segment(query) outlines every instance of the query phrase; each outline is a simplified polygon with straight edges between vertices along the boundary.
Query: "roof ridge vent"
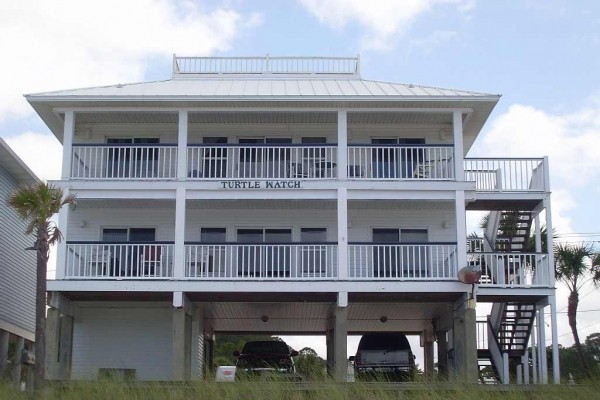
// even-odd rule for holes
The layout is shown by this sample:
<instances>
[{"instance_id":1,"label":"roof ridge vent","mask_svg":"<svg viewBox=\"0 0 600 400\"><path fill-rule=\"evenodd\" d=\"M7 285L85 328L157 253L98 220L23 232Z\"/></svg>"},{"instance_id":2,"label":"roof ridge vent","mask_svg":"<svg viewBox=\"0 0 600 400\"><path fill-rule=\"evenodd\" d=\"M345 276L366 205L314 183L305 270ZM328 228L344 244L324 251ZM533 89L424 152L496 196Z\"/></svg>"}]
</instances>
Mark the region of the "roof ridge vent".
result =
<instances>
[{"instance_id":1,"label":"roof ridge vent","mask_svg":"<svg viewBox=\"0 0 600 400\"><path fill-rule=\"evenodd\" d=\"M317 77L330 78L334 77L351 78L360 78L360 55L353 57L272 57L268 55L255 57L179 57L173 54L173 78L207 77L228 78L253 76L263 78L267 75L271 77L293 77L297 78L302 77L313 79Z\"/></svg>"}]
</instances>

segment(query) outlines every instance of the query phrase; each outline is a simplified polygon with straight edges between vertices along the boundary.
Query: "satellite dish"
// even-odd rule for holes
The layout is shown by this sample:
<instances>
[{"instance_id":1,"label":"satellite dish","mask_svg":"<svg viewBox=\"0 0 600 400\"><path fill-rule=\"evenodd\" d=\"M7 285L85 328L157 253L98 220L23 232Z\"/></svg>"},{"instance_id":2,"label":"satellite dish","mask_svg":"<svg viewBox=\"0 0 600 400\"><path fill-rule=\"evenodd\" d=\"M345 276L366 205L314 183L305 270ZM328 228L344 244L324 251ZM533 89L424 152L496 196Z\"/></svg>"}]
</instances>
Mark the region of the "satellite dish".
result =
<instances>
[{"instance_id":1,"label":"satellite dish","mask_svg":"<svg viewBox=\"0 0 600 400\"><path fill-rule=\"evenodd\" d=\"M478 283L482 275L482 271L474 266L468 266L459 270L458 275L458 280L466 284L473 284L473 285Z\"/></svg>"}]
</instances>

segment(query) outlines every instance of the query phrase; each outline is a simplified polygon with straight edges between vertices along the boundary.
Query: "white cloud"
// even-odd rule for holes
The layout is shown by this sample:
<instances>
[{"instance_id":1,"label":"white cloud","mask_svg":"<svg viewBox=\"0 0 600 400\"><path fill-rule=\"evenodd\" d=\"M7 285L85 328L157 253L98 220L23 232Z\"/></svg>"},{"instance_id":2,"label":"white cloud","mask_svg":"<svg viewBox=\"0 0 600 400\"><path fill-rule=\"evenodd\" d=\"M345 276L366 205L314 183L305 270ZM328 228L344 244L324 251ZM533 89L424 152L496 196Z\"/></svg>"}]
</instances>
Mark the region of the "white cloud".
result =
<instances>
[{"instance_id":1,"label":"white cloud","mask_svg":"<svg viewBox=\"0 0 600 400\"><path fill-rule=\"evenodd\" d=\"M464 12L469 10L474 6L475 0L373 0L369 1L361 0L299 0L299 2L321 22L333 28L340 29L351 23L355 23L362 27L365 31L361 41L363 48L378 50L389 50L393 45L395 37L403 34L417 17L439 5L447 4L456 6L459 11Z\"/></svg>"},{"instance_id":2,"label":"white cloud","mask_svg":"<svg viewBox=\"0 0 600 400\"><path fill-rule=\"evenodd\" d=\"M420 49L426 54L430 54L437 48L443 44L457 37L457 32L453 31L435 31L428 36L420 39L411 39L409 43L412 47Z\"/></svg>"},{"instance_id":3,"label":"white cloud","mask_svg":"<svg viewBox=\"0 0 600 400\"><path fill-rule=\"evenodd\" d=\"M600 107L584 108L570 114L554 115L530 106L512 105L507 112L497 117L492 121L490 130L478 142L473 151L473 155L479 154L486 157L549 157L553 214L553 226L563 233L572 232L571 220L567 215L567 211L575 209L579 204L573 193L577 190L586 191L588 186L594 186L600 179L600 170L597 165L597 154L600 147Z\"/></svg>"},{"instance_id":4,"label":"white cloud","mask_svg":"<svg viewBox=\"0 0 600 400\"><path fill-rule=\"evenodd\" d=\"M143 79L146 62L153 57L169 58L174 52L184 55L208 55L216 51L228 50L232 42L242 31L261 23L261 16L257 14L243 15L231 9L204 10L196 1L154 0L107 0L96 2L73 0L41 1L29 0L0 2L0 35L3 39L0 45L4 60L0 65L0 121L10 113L22 116L32 111L22 97L24 93L136 81Z\"/></svg>"},{"instance_id":5,"label":"white cloud","mask_svg":"<svg viewBox=\"0 0 600 400\"><path fill-rule=\"evenodd\" d=\"M62 164L62 146L54 136L50 134L44 134L32 132L27 132L20 135L4 138L7 143L37 176L45 180L60 179Z\"/></svg>"}]
</instances>

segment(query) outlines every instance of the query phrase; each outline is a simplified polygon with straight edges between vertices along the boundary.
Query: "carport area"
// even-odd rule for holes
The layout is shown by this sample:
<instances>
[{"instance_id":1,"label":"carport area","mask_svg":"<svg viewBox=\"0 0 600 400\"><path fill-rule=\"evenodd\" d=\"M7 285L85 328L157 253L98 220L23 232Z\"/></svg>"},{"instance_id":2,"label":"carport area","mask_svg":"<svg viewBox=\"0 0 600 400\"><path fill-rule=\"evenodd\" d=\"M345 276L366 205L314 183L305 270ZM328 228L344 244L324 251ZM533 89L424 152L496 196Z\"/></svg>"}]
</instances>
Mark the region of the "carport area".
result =
<instances>
[{"instance_id":1,"label":"carport area","mask_svg":"<svg viewBox=\"0 0 600 400\"><path fill-rule=\"evenodd\" d=\"M439 373L446 374L454 372L460 373L459 361L465 358L456 353L468 347L467 339L471 334L473 340L472 347L475 348L474 332L475 320L469 329L464 329L468 324L464 316L464 309L456 306L462 301L443 299L416 302L406 299L384 299L377 301L371 298L363 301L349 301L345 304L338 301L285 301L276 302L268 301L235 301L194 302L194 308L198 314L197 319L204 334L204 356L203 361L206 367L212 365L211 352L217 334L264 334L280 336L309 335L325 337L326 351L326 359L331 375L340 380L346 380L348 365L348 353L347 348L349 336L357 336L373 332L401 332L407 335L418 336L423 355L423 359L416 361L426 374L434 375L434 358L437 358ZM418 349L413 349L413 353L421 353ZM437 348L437 357L433 354Z\"/></svg>"}]
</instances>

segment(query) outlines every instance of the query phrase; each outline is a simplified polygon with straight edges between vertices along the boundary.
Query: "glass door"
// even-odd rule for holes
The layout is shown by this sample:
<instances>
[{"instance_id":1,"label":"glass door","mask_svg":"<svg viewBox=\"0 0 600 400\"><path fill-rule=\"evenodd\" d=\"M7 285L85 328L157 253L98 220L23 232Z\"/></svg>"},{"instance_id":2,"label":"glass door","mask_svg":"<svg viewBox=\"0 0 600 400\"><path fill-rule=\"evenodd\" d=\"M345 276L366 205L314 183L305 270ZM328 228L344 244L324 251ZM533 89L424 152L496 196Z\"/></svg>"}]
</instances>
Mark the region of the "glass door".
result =
<instances>
[{"instance_id":1,"label":"glass door","mask_svg":"<svg viewBox=\"0 0 600 400\"><path fill-rule=\"evenodd\" d=\"M398 140L395 138L383 138L381 139L372 139L372 144L377 145L383 145L379 147L372 149L372 169L374 178L398 178L398 148L393 146L398 144Z\"/></svg>"},{"instance_id":2,"label":"glass door","mask_svg":"<svg viewBox=\"0 0 600 400\"><path fill-rule=\"evenodd\" d=\"M387 278L400 276L399 274L401 266L399 265L400 255L400 248L398 245L400 241L400 236L399 229L395 228L380 228L378 229L373 229L373 269L374 277L383 277Z\"/></svg>"},{"instance_id":3,"label":"glass door","mask_svg":"<svg viewBox=\"0 0 600 400\"><path fill-rule=\"evenodd\" d=\"M265 267L266 271L266 276L279 277L289 277L291 268L291 248L289 244L292 242L292 234L291 229L265 229L264 242L268 244L265 248L266 256L266 263Z\"/></svg>"},{"instance_id":4,"label":"glass door","mask_svg":"<svg viewBox=\"0 0 600 400\"><path fill-rule=\"evenodd\" d=\"M401 229L401 242L407 244L407 246L403 247L402 258L402 264L404 267L404 276L421 278L420 277L428 277L429 253L426 243L428 242L428 233L426 229Z\"/></svg>"},{"instance_id":5,"label":"glass door","mask_svg":"<svg viewBox=\"0 0 600 400\"><path fill-rule=\"evenodd\" d=\"M206 144L214 145L214 147L205 147L203 151L203 166L202 177L223 178L227 176L227 164L228 152L226 147L219 147L219 145L227 144L227 137L203 137L203 143Z\"/></svg>"},{"instance_id":6,"label":"glass door","mask_svg":"<svg viewBox=\"0 0 600 400\"><path fill-rule=\"evenodd\" d=\"M322 274L327 273L327 254L325 246L327 238L326 228L301 228L301 240L302 244L301 261L302 273L311 276L319 276Z\"/></svg>"},{"instance_id":7,"label":"glass door","mask_svg":"<svg viewBox=\"0 0 600 400\"><path fill-rule=\"evenodd\" d=\"M211 274L216 271L220 271L224 270L226 263L225 259L226 255L226 228L201 228L201 241L203 245L203 252L197 256L197 260L195 260L195 265L189 267L196 268L196 274Z\"/></svg>"},{"instance_id":8,"label":"glass door","mask_svg":"<svg viewBox=\"0 0 600 400\"><path fill-rule=\"evenodd\" d=\"M237 254L238 258L238 276L261 276L263 260L262 247L263 240L264 238L263 229L245 229L237 229L237 236L238 250Z\"/></svg>"},{"instance_id":9,"label":"glass door","mask_svg":"<svg viewBox=\"0 0 600 400\"><path fill-rule=\"evenodd\" d=\"M402 148L399 159L401 174L401 178L410 178L414 177L414 173L417 163L424 163L424 149L421 145L425 144L425 138L398 138L398 143L402 145L407 145L407 147Z\"/></svg>"}]
</instances>

